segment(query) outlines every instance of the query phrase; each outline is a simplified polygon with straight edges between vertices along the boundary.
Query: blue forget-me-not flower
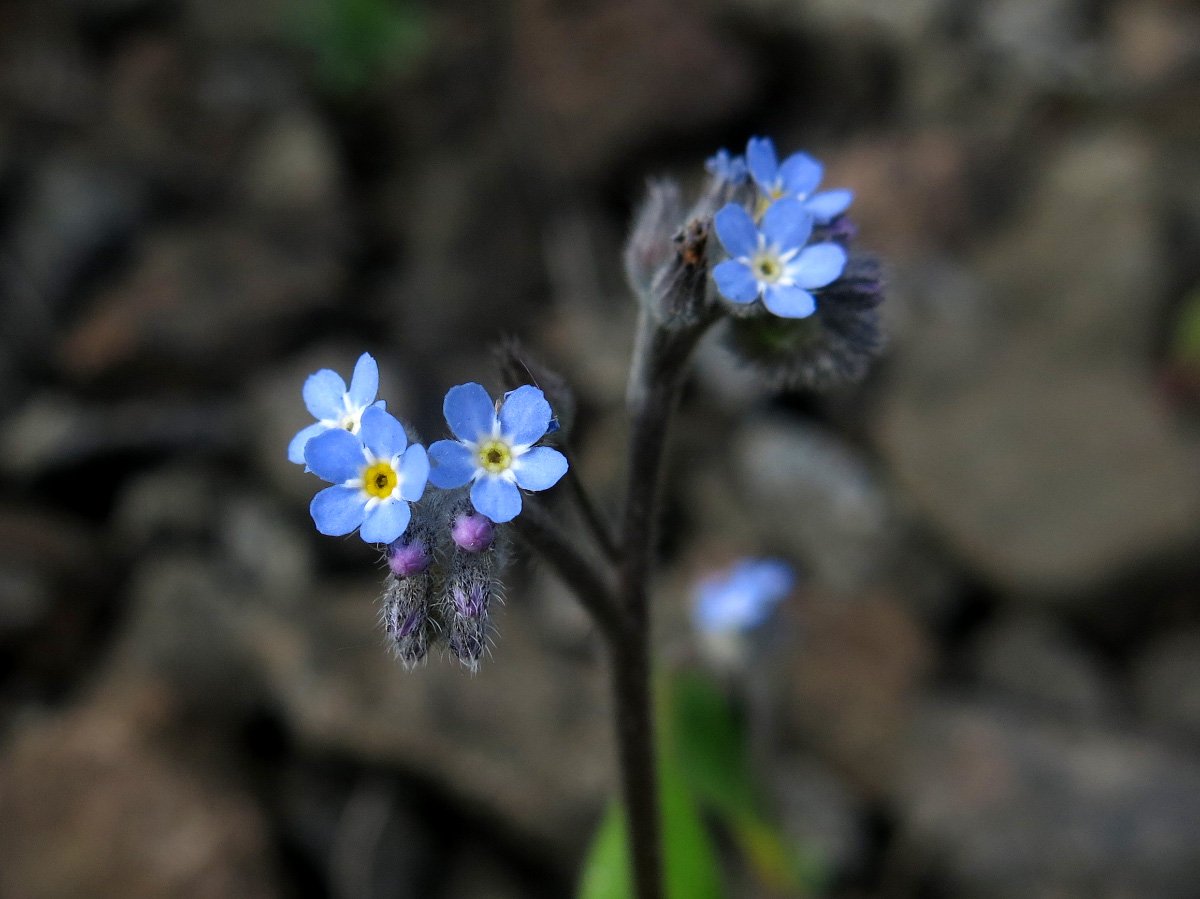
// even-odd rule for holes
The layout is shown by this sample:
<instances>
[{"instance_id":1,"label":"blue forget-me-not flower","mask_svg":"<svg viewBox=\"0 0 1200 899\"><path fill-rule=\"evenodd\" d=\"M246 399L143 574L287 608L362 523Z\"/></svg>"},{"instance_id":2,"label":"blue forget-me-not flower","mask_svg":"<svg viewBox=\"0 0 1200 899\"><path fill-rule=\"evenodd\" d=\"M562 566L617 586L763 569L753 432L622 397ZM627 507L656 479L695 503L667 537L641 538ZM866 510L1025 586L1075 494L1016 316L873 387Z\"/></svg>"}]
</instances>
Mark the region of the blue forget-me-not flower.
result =
<instances>
[{"instance_id":1,"label":"blue forget-me-not flower","mask_svg":"<svg viewBox=\"0 0 1200 899\"><path fill-rule=\"evenodd\" d=\"M776 315L787 318L805 318L816 310L816 300L809 291L830 284L842 274L847 258L845 250L835 243L828 242L805 246L812 232L813 219L800 202L792 199L782 199L772 204L763 216L760 229L747 211L737 204L727 204L714 216L717 234L731 258L718 264L712 273L721 294L733 303L748 304L761 297L766 308Z\"/></svg>"},{"instance_id":2,"label":"blue forget-me-not flower","mask_svg":"<svg viewBox=\"0 0 1200 899\"><path fill-rule=\"evenodd\" d=\"M795 585L796 575L791 565L779 559L742 559L726 571L703 580L697 585L693 613L694 625L703 634L731 634L748 632L763 624L771 614L778 603L789 595Z\"/></svg>"},{"instance_id":3,"label":"blue forget-me-not flower","mask_svg":"<svg viewBox=\"0 0 1200 899\"><path fill-rule=\"evenodd\" d=\"M799 202L818 224L825 224L846 210L853 200L853 191L842 189L815 192L823 176L823 165L805 152L797 152L779 164L773 143L770 138L751 138L747 144L746 161L750 174L762 193L764 201L759 211L768 204L783 198L792 198Z\"/></svg>"},{"instance_id":4,"label":"blue forget-me-not flower","mask_svg":"<svg viewBox=\"0 0 1200 899\"><path fill-rule=\"evenodd\" d=\"M705 169L715 178L733 185L739 185L747 181L748 171L746 160L741 156L733 156L726 149L722 148L705 162Z\"/></svg>"},{"instance_id":5,"label":"blue forget-me-not flower","mask_svg":"<svg viewBox=\"0 0 1200 899\"><path fill-rule=\"evenodd\" d=\"M431 463L430 482L439 488L452 489L472 482L471 499L474 508L495 523L509 522L522 510L520 488L536 492L552 487L568 469L567 459L555 449L535 445L550 429L553 418L552 410L540 389L528 384L506 394L498 411L486 390L476 382L455 386L446 394L443 407L446 420L457 440L440 440L430 446Z\"/></svg>"},{"instance_id":6,"label":"blue forget-me-not flower","mask_svg":"<svg viewBox=\"0 0 1200 899\"><path fill-rule=\"evenodd\" d=\"M302 395L307 409L318 421L298 431L288 446L288 460L301 465L305 462L304 449L309 440L331 429L337 428L353 434L359 434L362 417L366 409L374 404L384 409L384 404L375 402L379 383L378 366L373 357L364 352L356 362L349 389L337 373L329 369L322 369L308 377L303 387Z\"/></svg>"},{"instance_id":7,"label":"blue forget-me-not flower","mask_svg":"<svg viewBox=\"0 0 1200 899\"><path fill-rule=\"evenodd\" d=\"M309 469L334 485L319 492L310 503L310 511L319 532L332 536L346 535L358 529L362 540L372 543L391 543L405 533L411 517L409 503L421 499L428 479L429 464L425 449L419 444L409 445L403 426L392 416L375 405L362 412L359 434L340 428L331 428L309 440L304 449L304 459Z\"/></svg>"}]
</instances>

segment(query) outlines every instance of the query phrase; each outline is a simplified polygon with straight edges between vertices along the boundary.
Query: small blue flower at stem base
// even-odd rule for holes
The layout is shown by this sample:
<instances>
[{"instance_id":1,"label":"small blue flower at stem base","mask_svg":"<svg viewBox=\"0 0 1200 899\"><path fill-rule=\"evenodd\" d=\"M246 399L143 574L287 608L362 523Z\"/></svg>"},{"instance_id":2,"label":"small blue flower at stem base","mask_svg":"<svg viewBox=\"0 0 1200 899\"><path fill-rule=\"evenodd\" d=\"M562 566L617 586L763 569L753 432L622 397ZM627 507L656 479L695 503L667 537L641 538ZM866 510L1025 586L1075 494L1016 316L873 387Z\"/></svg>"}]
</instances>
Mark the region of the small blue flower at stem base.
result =
<instances>
[{"instance_id":1,"label":"small blue flower at stem base","mask_svg":"<svg viewBox=\"0 0 1200 899\"><path fill-rule=\"evenodd\" d=\"M298 431L288 445L288 461L298 464L305 463L304 450L309 440L335 427L358 435L363 413L372 405L385 408L384 402L375 403L379 380L377 363L369 354L363 353L357 360L349 389L337 373L329 369L322 369L307 378L302 393L307 409L318 421Z\"/></svg>"},{"instance_id":2,"label":"small blue flower at stem base","mask_svg":"<svg viewBox=\"0 0 1200 899\"><path fill-rule=\"evenodd\" d=\"M304 449L304 458L310 470L334 485L319 492L310 503L310 512L319 533L340 537L358 529L362 540L371 543L391 543L405 533L411 516L409 504L420 499L428 482L429 464L425 449L419 444L408 445L403 426L393 417L374 405L363 411L359 435L339 428L329 430L309 440Z\"/></svg>"},{"instance_id":3,"label":"small blue flower at stem base","mask_svg":"<svg viewBox=\"0 0 1200 899\"><path fill-rule=\"evenodd\" d=\"M748 171L745 159L740 156L732 156L726 149L722 148L705 162L705 168L714 178L732 185L739 185L745 183L748 177Z\"/></svg>"},{"instance_id":4,"label":"small blue flower at stem base","mask_svg":"<svg viewBox=\"0 0 1200 899\"><path fill-rule=\"evenodd\" d=\"M725 572L702 580L696 588L693 618L696 629L705 634L733 634L749 632L762 625L769 617L778 603L790 594L797 578L791 565L779 559L742 559Z\"/></svg>"},{"instance_id":5,"label":"small blue flower at stem base","mask_svg":"<svg viewBox=\"0 0 1200 899\"><path fill-rule=\"evenodd\" d=\"M823 165L808 154L800 152L791 155L780 164L771 138L751 138L747 144L746 159L750 174L763 195L764 205L786 197L797 200L818 224L825 224L845 211L854 199L851 190L838 189L814 193L823 176Z\"/></svg>"},{"instance_id":6,"label":"small blue flower at stem base","mask_svg":"<svg viewBox=\"0 0 1200 899\"><path fill-rule=\"evenodd\" d=\"M714 267L713 276L719 291L726 299L738 304L748 304L761 297L766 308L775 315L787 318L804 318L816 311L816 299L809 291L829 285L843 273L847 258L845 250L835 243L827 242L804 246L812 233L813 219L796 200L784 199L772 204L763 217L760 229L746 210L732 202L717 212L714 221L718 236L731 258Z\"/></svg>"},{"instance_id":7,"label":"small blue flower at stem base","mask_svg":"<svg viewBox=\"0 0 1200 899\"><path fill-rule=\"evenodd\" d=\"M553 486L567 472L567 459L555 449L535 445L549 430L553 417L552 409L540 389L528 384L506 394L498 411L487 391L476 382L455 386L446 395L443 408L448 425L457 439L436 441L430 448L430 482L441 489L452 489L471 483L471 501L477 511L498 525L512 520L522 509L521 489L539 492Z\"/></svg>"}]
</instances>

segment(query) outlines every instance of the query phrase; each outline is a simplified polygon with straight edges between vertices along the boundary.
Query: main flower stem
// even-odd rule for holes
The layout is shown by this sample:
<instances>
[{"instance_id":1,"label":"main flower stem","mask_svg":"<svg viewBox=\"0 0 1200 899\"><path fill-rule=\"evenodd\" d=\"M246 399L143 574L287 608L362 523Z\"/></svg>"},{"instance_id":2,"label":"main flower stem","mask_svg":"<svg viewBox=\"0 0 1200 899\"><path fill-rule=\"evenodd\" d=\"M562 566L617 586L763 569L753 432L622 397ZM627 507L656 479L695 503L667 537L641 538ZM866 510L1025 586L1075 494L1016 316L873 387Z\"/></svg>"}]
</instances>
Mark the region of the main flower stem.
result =
<instances>
[{"instance_id":1,"label":"main flower stem","mask_svg":"<svg viewBox=\"0 0 1200 899\"><path fill-rule=\"evenodd\" d=\"M660 899L663 893L662 837L651 686L651 623L648 588L653 571L664 453L669 425L685 380L691 352L713 319L707 318L680 329L665 329L644 313L639 322L627 399L630 420L629 467L622 530L618 587L623 621L623 638L610 641L616 731L635 895L639 899Z\"/></svg>"}]
</instances>

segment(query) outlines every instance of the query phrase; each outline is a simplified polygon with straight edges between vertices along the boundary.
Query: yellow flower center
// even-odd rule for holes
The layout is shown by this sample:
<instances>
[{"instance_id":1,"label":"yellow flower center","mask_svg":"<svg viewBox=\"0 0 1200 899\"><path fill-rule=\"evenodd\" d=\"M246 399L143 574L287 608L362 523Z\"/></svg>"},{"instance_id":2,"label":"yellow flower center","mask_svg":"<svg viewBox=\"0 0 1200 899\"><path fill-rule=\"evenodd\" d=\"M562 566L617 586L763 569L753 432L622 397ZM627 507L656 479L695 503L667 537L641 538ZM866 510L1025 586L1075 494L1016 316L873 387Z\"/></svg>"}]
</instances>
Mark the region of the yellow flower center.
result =
<instances>
[{"instance_id":1,"label":"yellow flower center","mask_svg":"<svg viewBox=\"0 0 1200 899\"><path fill-rule=\"evenodd\" d=\"M776 256L764 253L760 253L752 259L752 269L760 280L771 282L778 280L782 274L782 266Z\"/></svg>"},{"instance_id":2,"label":"yellow flower center","mask_svg":"<svg viewBox=\"0 0 1200 899\"><path fill-rule=\"evenodd\" d=\"M370 496L380 499L386 499L391 495L398 483L398 475L390 463L385 461L378 461L363 470L363 488Z\"/></svg>"},{"instance_id":3,"label":"yellow flower center","mask_svg":"<svg viewBox=\"0 0 1200 899\"><path fill-rule=\"evenodd\" d=\"M512 459L511 451L508 445L502 441L493 439L480 444L477 454L479 465L487 471L493 474L501 473L510 467Z\"/></svg>"}]
</instances>

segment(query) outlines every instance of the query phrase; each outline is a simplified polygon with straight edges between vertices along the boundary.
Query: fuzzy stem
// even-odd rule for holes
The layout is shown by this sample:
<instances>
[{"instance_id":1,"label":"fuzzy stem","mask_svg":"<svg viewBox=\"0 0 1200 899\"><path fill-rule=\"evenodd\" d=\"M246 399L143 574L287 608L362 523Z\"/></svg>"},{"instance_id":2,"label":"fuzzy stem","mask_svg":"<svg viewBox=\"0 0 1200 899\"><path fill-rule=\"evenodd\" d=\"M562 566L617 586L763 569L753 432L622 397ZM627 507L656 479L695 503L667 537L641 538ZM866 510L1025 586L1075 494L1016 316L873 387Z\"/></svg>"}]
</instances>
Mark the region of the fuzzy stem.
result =
<instances>
[{"instance_id":1,"label":"fuzzy stem","mask_svg":"<svg viewBox=\"0 0 1200 899\"><path fill-rule=\"evenodd\" d=\"M706 317L685 328L669 329L659 326L645 313L639 321L627 400L630 422L629 467L623 523L618 587L625 627L623 639L611 641L612 677L623 797L628 823L629 856L632 860L634 888L636 899L660 899L663 893L662 842L651 686L649 584L653 569L664 452L669 424L680 396L692 350L714 318Z\"/></svg>"},{"instance_id":2,"label":"fuzzy stem","mask_svg":"<svg viewBox=\"0 0 1200 899\"><path fill-rule=\"evenodd\" d=\"M560 449L567 458L569 463L568 480L575 504L585 524L591 533L601 551L609 562L616 562L621 554L608 524L592 499L575 462L574 454L565 444Z\"/></svg>"}]
</instances>

